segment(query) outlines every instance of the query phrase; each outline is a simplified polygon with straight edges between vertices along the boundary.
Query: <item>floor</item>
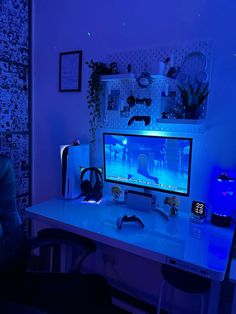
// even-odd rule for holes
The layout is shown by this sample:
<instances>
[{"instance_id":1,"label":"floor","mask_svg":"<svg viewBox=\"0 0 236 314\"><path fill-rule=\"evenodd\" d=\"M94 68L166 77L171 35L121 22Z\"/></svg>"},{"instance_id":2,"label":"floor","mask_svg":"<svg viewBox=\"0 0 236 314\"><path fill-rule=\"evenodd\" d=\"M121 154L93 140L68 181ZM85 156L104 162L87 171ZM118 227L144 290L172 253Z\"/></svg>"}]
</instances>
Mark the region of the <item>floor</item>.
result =
<instances>
[{"instance_id":1,"label":"floor","mask_svg":"<svg viewBox=\"0 0 236 314\"><path fill-rule=\"evenodd\" d=\"M222 314L236 314L231 312L232 303L233 295L233 289L234 287L232 283L227 282L223 284L221 292L220 301L219 313Z\"/></svg>"}]
</instances>

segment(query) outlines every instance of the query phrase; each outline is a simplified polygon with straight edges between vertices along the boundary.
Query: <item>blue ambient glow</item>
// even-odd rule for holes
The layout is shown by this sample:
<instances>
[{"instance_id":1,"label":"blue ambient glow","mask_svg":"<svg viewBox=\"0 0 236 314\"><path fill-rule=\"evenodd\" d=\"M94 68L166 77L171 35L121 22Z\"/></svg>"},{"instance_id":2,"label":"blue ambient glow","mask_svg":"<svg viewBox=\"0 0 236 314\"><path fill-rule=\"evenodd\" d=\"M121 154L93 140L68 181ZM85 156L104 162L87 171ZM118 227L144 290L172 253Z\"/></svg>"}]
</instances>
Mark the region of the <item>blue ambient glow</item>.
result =
<instances>
[{"instance_id":1,"label":"blue ambient glow","mask_svg":"<svg viewBox=\"0 0 236 314\"><path fill-rule=\"evenodd\" d=\"M235 182L234 178L230 176L225 172L219 172L216 176L215 180L216 181L212 183L213 205L213 212L218 214L221 215L227 216L231 216L232 211L235 207L236 200L235 193Z\"/></svg>"},{"instance_id":2,"label":"blue ambient glow","mask_svg":"<svg viewBox=\"0 0 236 314\"><path fill-rule=\"evenodd\" d=\"M157 130L153 131L141 130L139 132L140 135L153 136L170 136L170 132L164 131L155 131Z\"/></svg>"},{"instance_id":3,"label":"blue ambient glow","mask_svg":"<svg viewBox=\"0 0 236 314\"><path fill-rule=\"evenodd\" d=\"M84 201L83 202L83 203L88 204L100 204L100 203L102 199L101 199L98 201L91 199L92 200Z\"/></svg>"}]
</instances>

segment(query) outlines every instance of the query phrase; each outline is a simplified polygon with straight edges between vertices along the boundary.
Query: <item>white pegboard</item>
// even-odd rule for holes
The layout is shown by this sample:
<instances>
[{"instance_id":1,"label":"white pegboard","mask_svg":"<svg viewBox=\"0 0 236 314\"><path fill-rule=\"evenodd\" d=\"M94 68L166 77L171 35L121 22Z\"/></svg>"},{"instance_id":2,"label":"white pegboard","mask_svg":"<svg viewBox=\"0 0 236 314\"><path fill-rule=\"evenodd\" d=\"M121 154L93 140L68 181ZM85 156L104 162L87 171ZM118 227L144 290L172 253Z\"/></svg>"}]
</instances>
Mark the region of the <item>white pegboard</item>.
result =
<instances>
[{"instance_id":1,"label":"white pegboard","mask_svg":"<svg viewBox=\"0 0 236 314\"><path fill-rule=\"evenodd\" d=\"M162 107L162 99L161 94L165 91L167 81L169 86L169 90L175 90L178 82L174 79L168 79L164 77L158 77L153 79L153 83L146 88L140 88L135 79L113 80L104 82L105 90L105 94L103 102L104 122L104 127L112 129L121 129L156 130L160 129L156 121L161 117ZM212 41L198 41L186 43L178 46L174 46L142 49L133 51L128 51L113 53L107 57L107 63L116 62L118 67L119 73L127 73L127 69L129 64L131 65L131 71L137 77L143 72L147 72L151 74L159 74L159 63L168 57L172 60L166 64L165 73L167 73L171 65L178 66L182 70L187 71L188 82L191 82L192 78L191 76L196 74L192 69L196 69L207 74L207 79L209 83L210 78L212 55ZM151 98L152 102L150 107L140 104L131 107L126 116L122 115L121 111L127 104L127 98L132 95L137 98ZM119 95L119 102L116 110L108 110L108 96L112 91L116 91ZM144 126L144 122L134 122L128 127L128 120L135 115L149 115L151 118L151 122L148 126Z\"/></svg>"},{"instance_id":2,"label":"white pegboard","mask_svg":"<svg viewBox=\"0 0 236 314\"><path fill-rule=\"evenodd\" d=\"M105 128L130 128L143 129L144 123L142 122L135 122L130 126L128 126L128 122L131 117L137 115L147 115L153 117L160 115L161 107L161 93L164 88L165 84L165 79L155 79L151 85L146 88L138 88L136 80L113 80L106 83L106 94L104 103L106 107L105 108ZM127 104L127 96L134 96L141 99L144 98L151 98L152 101L150 106L148 107L144 104L137 104L133 107L131 107L129 111L125 117L121 112ZM120 92L119 100L119 104L117 110L107 110L108 102L108 96L113 89ZM149 128L156 124L151 121Z\"/></svg>"}]
</instances>

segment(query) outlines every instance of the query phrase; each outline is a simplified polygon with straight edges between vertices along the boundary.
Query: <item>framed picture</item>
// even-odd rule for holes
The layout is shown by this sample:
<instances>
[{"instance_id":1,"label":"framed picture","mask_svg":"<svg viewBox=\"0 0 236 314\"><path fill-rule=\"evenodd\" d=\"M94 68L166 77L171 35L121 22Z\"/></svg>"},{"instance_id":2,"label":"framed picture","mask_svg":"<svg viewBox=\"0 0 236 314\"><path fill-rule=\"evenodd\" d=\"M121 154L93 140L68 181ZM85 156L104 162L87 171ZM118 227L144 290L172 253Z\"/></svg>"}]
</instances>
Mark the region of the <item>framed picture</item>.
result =
<instances>
[{"instance_id":1,"label":"framed picture","mask_svg":"<svg viewBox=\"0 0 236 314\"><path fill-rule=\"evenodd\" d=\"M81 91L81 85L82 63L82 51L80 50L81 51L76 51L60 53L59 66L59 91L62 92L66 92Z\"/></svg>"}]
</instances>

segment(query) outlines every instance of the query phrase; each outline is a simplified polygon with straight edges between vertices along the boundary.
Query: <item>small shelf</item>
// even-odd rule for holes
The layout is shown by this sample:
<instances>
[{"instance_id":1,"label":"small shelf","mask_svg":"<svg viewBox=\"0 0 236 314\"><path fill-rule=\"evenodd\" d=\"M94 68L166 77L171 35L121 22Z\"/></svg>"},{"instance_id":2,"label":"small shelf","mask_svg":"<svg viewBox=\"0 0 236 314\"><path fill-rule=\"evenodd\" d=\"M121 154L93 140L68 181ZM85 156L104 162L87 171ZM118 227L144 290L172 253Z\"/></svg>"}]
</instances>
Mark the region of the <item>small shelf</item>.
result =
<instances>
[{"instance_id":1,"label":"small shelf","mask_svg":"<svg viewBox=\"0 0 236 314\"><path fill-rule=\"evenodd\" d=\"M196 125L203 124L204 120L202 119L165 119L157 118L156 121L156 123L174 124L189 124L193 125L192 124Z\"/></svg>"},{"instance_id":2,"label":"small shelf","mask_svg":"<svg viewBox=\"0 0 236 314\"><path fill-rule=\"evenodd\" d=\"M106 82L106 81L117 80L135 80L136 78L135 74L133 73L122 73L124 74L120 74L102 75L101 77L101 81ZM169 79L167 77L160 74L151 74L151 78L154 79L160 79L165 80Z\"/></svg>"},{"instance_id":3,"label":"small shelf","mask_svg":"<svg viewBox=\"0 0 236 314\"><path fill-rule=\"evenodd\" d=\"M157 126L157 130L162 131L173 132L177 132L196 133L202 133L204 132L206 128L205 121L204 119L192 120L194 119L163 119L157 118L156 121Z\"/></svg>"},{"instance_id":4,"label":"small shelf","mask_svg":"<svg viewBox=\"0 0 236 314\"><path fill-rule=\"evenodd\" d=\"M122 74L118 74L104 75L101 76L101 81L106 82L106 81L117 80L134 80L135 78L135 74L133 73L126 73Z\"/></svg>"},{"instance_id":5,"label":"small shelf","mask_svg":"<svg viewBox=\"0 0 236 314\"><path fill-rule=\"evenodd\" d=\"M160 74L151 74L151 78L155 79L159 79L168 80L168 77Z\"/></svg>"}]
</instances>

